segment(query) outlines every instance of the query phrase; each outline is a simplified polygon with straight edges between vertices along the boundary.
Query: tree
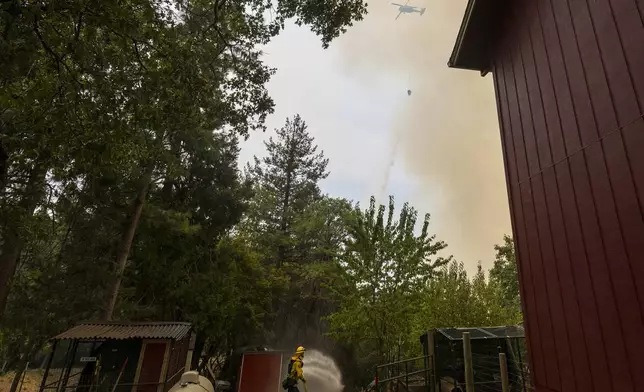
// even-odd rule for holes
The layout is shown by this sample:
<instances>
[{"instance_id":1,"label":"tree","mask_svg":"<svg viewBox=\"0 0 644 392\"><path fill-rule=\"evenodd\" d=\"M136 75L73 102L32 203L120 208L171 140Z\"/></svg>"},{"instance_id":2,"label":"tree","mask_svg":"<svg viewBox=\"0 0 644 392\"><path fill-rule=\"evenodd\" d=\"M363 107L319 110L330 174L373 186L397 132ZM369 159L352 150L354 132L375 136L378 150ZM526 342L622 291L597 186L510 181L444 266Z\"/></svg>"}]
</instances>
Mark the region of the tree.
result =
<instances>
[{"instance_id":1,"label":"tree","mask_svg":"<svg viewBox=\"0 0 644 392\"><path fill-rule=\"evenodd\" d=\"M512 307L520 309L520 294L517 270L517 263L514 243L512 237L505 235L503 245L495 245L496 256L493 267L490 271L490 280L496 284L502 292L504 306L508 307Z\"/></svg>"},{"instance_id":2,"label":"tree","mask_svg":"<svg viewBox=\"0 0 644 392\"><path fill-rule=\"evenodd\" d=\"M203 348L209 356L224 357L232 350L251 341L270 310L273 293L286 284L285 278L272 267L263 265L260 255L244 243L243 238L234 235L232 229L245 211L251 195L250 184L242 180L237 168L238 147L235 139L228 135L217 135L217 145L207 150L198 149L198 153L184 152L184 172L155 189L150 195L146 215L142 221L139 234L133 246L132 264L124 281L123 317L129 319L155 319L191 321L197 333L197 353ZM195 367L201 357L195 355Z\"/></svg>"},{"instance_id":3,"label":"tree","mask_svg":"<svg viewBox=\"0 0 644 392\"><path fill-rule=\"evenodd\" d=\"M265 264L276 267L289 277L290 283L282 293L276 294L273 305L272 318L273 322L267 326L265 340L273 344L295 344L297 339L301 342L312 342L319 338L320 323L315 321L310 311L317 315L324 307L319 297L319 285L316 276L337 253L338 236L342 236L342 215L347 209L348 202L322 197L318 182L328 176L326 169L328 162L323 152L319 151L314 139L308 132L306 123L298 114L291 119L287 119L285 125L276 131L276 138L270 138L265 144L267 155L262 158L255 157L254 163L247 165L246 170L249 180L254 183L255 196L250 205L249 212L240 228L240 234L261 254Z\"/></svg>"},{"instance_id":4,"label":"tree","mask_svg":"<svg viewBox=\"0 0 644 392\"><path fill-rule=\"evenodd\" d=\"M521 321L521 315L518 307L507 307L503 302L503 293L492 279L488 279L483 269L479 263L476 273L470 280L462 262L453 261L441 269L423 291L421 305L413 318L413 330L410 339L416 339L428 330L434 328L485 327L516 324Z\"/></svg>"},{"instance_id":5,"label":"tree","mask_svg":"<svg viewBox=\"0 0 644 392\"><path fill-rule=\"evenodd\" d=\"M279 285L279 278L253 261L258 259L249 248L229 239L229 232L240 218L249 195L247 186L238 182L236 148L226 147L257 129L263 129L264 118L274 106L264 86L274 71L261 63L258 47L280 32L286 19L295 18L298 23L310 25L326 45L366 11L364 2L357 0L336 4L331 2L275 1L166 1L132 0L88 5L85 1L56 1L42 2L5 1L0 4L0 65L3 70L0 80L0 217L0 302L3 342L12 341L12 355L38 342L79 319L102 317L193 320L201 332L211 333L215 327L205 310L225 319L227 305L204 295L204 301L217 306L197 306L181 289L209 287L207 282L236 268L244 275L267 277L267 286ZM240 297L258 316L249 317L246 330L260 322L266 293L260 290L249 290L255 297ZM170 291L149 283L153 278L175 283ZM11 285L14 289L6 314L3 309ZM225 338L226 345L244 338L238 335ZM231 278L229 288L245 283ZM23 328L43 322L43 328ZM170 248L160 240L176 241ZM264 20L271 9L274 20ZM231 139L223 143L221 133Z\"/></svg>"},{"instance_id":6,"label":"tree","mask_svg":"<svg viewBox=\"0 0 644 392\"><path fill-rule=\"evenodd\" d=\"M101 268L101 263L76 263L77 259L65 258L66 242L69 235L60 206L53 205L49 208L38 211L25 229L28 235L20 257L20 264L14 277L11 291L0 333L7 337L0 352L0 361L6 361L7 368L17 370L10 391L16 391L21 373L28 361L34 362L42 358L42 351L47 345L49 338L67 328L76 321L95 318L97 314L94 304L102 299L100 289L106 270ZM92 241L85 244L92 250ZM101 233L93 233L99 237Z\"/></svg>"},{"instance_id":7,"label":"tree","mask_svg":"<svg viewBox=\"0 0 644 392\"><path fill-rule=\"evenodd\" d=\"M247 164L247 173L257 189L257 195L249 217L249 224L258 229L255 239L266 252L267 259L278 267L291 259L295 245L292 236L292 227L295 221L309 206L322 198L318 182L329 175L326 169L328 162L323 153L318 151L313 137L308 133L306 124L298 114L292 119L287 119L283 127L276 130L277 139L270 138L265 144L268 155L261 159L255 157L254 165Z\"/></svg>"},{"instance_id":8,"label":"tree","mask_svg":"<svg viewBox=\"0 0 644 392\"><path fill-rule=\"evenodd\" d=\"M462 262L453 261L437 272L434 279L430 282L423 291L423 299L415 320L414 335L432 328L445 327L459 327L477 324L479 320L472 320L472 285Z\"/></svg>"},{"instance_id":9,"label":"tree","mask_svg":"<svg viewBox=\"0 0 644 392\"><path fill-rule=\"evenodd\" d=\"M260 129L273 104L266 92L265 85L273 71L261 63L258 47L280 32L286 19L295 18L297 23L310 25L325 46L367 11L362 0L354 0L342 3L287 0L262 2L251 0L238 2L195 0L167 1L131 0L114 3L105 2L89 5L79 0L30 2L4 1L0 6L2 87L0 101L4 110L0 116L0 188L2 198L2 228L0 250L0 311L2 315L10 283L27 240L25 229L48 193L44 190L53 184L82 184L81 194L89 192L88 186L108 173L115 182L110 189L120 195L121 214L117 223L119 228L110 286L106 293L105 317L110 318L115 308L127 262L151 188L159 182L172 179L181 161L181 145L206 139L213 130L229 130L246 137L252 129ZM269 10L273 11L274 20L264 20ZM128 202L121 206L121 198Z\"/></svg>"},{"instance_id":10,"label":"tree","mask_svg":"<svg viewBox=\"0 0 644 392\"><path fill-rule=\"evenodd\" d=\"M472 280L473 297L472 301L473 307L472 312L479 325L487 326L510 325L518 323L522 320L521 312L519 307L512 304L508 304L504 302L504 292L494 280L487 276L479 263L476 273Z\"/></svg>"},{"instance_id":11,"label":"tree","mask_svg":"<svg viewBox=\"0 0 644 392\"><path fill-rule=\"evenodd\" d=\"M436 270L450 260L435 256L440 251L446 248L446 244L429 234L429 215L425 216L420 232L416 230L417 212L405 202L396 221L394 199L390 197L388 207L381 205L377 208L374 196L366 210L356 209L349 222L349 237L339 264L342 268L341 281L333 283L334 293L338 301L339 310L329 316L333 338L352 344L360 352L365 364L373 365L391 360L400 355L401 347L411 332L409 320L420 303L422 290L434 276Z\"/></svg>"},{"instance_id":12,"label":"tree","mask_svg":"<svg viewBox=\"0 0 644 392\"><path fill-rule=\"evenodd\" d=\"M325 337L329 327L325 317L338 309L332 300L331 289L326 284L339 274L338 262L341 258L345 242L348 237L347 219L353 211L352 203L344 199L327 197L310 204L303 213L295 219L292 228L292 233L296 246L293 252L293 261L284 264L285 270L291 272L292 282L287 298L292 298L290 314L285 315L292 323L286 323L285 335L294 337L301 342L321 348L334 348Z\"/></svg>"}]
</instances>

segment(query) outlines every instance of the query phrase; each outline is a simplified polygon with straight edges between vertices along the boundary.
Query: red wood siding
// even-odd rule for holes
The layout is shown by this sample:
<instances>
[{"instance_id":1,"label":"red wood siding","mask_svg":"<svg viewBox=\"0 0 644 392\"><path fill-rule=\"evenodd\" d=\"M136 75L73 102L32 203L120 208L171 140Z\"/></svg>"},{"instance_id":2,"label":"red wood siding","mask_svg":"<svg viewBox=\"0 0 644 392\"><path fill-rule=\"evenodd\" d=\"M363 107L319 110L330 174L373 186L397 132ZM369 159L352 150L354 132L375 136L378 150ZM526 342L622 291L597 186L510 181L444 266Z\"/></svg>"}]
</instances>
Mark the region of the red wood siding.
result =
<instances>
[{"instance_id":1,"label":"red wood siding","mask_svg":"<svg viewBox=\"0 0 644 392\"><path fill-rule=\"evenodd\" d=\"M138 386L136 388L136 392L157 392L161 379L161 375L167 343L165 342L160 342L158 343L148 343L145 347L139 378L137 382Z\"/></svg>"},{"instance_id":2,"label":"red wood siding","mask_svg":"<svg viewBox=\"0 0 644 392\"><path fill-rule=\"evenodd\" d=\"M515 1L494 57L494 75L513 228L518 252L519 270L529 349L537 391L644 391L644 0L536 0Z\"/></svg>"},{"instance_id":3,"label":"red wood siding","mask_svg":"<svg viewBox=\"0 0 644 392\"><path fill-rule=\"evenodd\" d=\"M259 353L250 352L243 355L240 368L238 392L278 392L282 391L282 381L286 371L283 367L284 357L282 353L278 352L257 352Z\"/></svg>"}]
</instances>

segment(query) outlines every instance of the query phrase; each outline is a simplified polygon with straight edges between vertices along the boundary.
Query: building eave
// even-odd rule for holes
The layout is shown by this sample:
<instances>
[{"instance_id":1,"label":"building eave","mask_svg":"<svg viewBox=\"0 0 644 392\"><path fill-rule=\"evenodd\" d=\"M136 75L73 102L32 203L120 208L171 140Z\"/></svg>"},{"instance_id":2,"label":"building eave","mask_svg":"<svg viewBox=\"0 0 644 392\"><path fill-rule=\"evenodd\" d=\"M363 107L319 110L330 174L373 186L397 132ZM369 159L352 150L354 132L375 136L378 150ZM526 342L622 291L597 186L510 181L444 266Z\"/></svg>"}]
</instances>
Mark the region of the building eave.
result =
<instances>
[{"instance_id":1,"label":"building eave","mask_svg":"<svg viewBox=\"0 0 644 392\"><path fill-rule=\"evenodd\" d=\"M500 19L499 15L500 3L507 3L506 1L500 0L468 0L465 12L453 50L448 63L449 68L453 68L478 71L484 74L490 69L490 51L495 39Z\"/></svg>"}]
</instances>

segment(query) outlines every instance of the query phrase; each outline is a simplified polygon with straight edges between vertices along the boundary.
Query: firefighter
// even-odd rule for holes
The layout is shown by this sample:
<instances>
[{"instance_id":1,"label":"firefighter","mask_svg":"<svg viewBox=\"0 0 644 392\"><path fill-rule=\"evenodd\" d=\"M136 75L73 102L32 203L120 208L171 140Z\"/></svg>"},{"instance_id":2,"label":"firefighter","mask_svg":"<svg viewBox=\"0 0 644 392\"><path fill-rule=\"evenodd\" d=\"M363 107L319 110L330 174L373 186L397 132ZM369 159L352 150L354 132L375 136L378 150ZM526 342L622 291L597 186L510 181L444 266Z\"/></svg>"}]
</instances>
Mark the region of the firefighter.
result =
<instances>
[{"instance_id":1,"label":"firefighter","mask_svg":"<svg viewBox=\"0 0 644 392\"><path fill-rule=\"evenodd\" d=\"M288 366L288 374L283 384L283 388L289 392L299 392L297 385L299 380L303 382L306 390L306 380L303 373L303 359L305 351L306 351L304 347L300 346L296 350L295 354L292 356Z\"/></svg>"}]
</instances>

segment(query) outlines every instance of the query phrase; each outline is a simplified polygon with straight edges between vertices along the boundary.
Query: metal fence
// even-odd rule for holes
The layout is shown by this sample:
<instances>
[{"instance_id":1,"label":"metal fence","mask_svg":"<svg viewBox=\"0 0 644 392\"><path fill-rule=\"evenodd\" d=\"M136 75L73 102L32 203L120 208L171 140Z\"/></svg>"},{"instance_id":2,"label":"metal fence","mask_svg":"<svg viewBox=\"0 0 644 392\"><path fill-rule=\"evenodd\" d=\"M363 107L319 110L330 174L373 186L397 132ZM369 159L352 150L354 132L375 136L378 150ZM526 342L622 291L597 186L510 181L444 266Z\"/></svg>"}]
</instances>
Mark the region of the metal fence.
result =
<instances>
[{"instance_id":1,"label":"metal fence","mask_svg":"<svg viewBox=\"0 0 644 392\"><path fill-rule=\"evenodd\" d=\"M106 361L103 364L100 360L93 362L82 362L79 357L75 357L71 363L67 363L62 366L48 368L43 377L40 392L129 392L133 391L140 392L157 392L159 389L163 391L168 390L178 379L176 374L170 375L168 382L133 383L137 369L136 363L130 364L128 356L120 363L110 363Z\"/></svg>"},{"instance_id":2,"label":"metal fence","mask_svg":"<svg viewBox=\"0 0 644 392\"><path fill-rule=\"evenodd\" d=\"M476 391L487 392L503 391L503 378L507 377L508 392L529 392L532 388L529 370L525 364L520 364L509 358L504 353L500 353L496 356L492 356L476 354L472 354L472 370Z\"/></svg>"},{"instance_id":3,"label":"metal fence","mask_svg":"<svg viewBox=\"0 0 644 392\"><path fill-rule=\"evenodd\" d=\"M496 355L472 353L470 337L469 332L463 335L463 358L465 369L464 380L441 380L441 384L445 385L445 390L453 391L482 392L532 392L534 389L528 366L519 355L518 360L512 357L508 358L507 353L500 352Z\"/></svg>"},{"instance_id":4,"label":"metal fence","mask_svg":"<svg viewBox=\"0 0 644 392\"><path fill-rule=\"evenodd\" d=\"M433 383L433 360L431 356L422 356L380 365L376 367L375 388L377 391L396 392L406 391L431 392Z\"/></svg>"},{"instance_id":5,"label":"metal fence","mask_svg":"<svg viewBox=\"0 0 644 392\"><path fill-rule=\"evenodd\" d=\"M94 375L88 376L83 373L83 368L72 368L67 376L64 369L51 369L46 382L40 388L40 392L130 392L134 390L138 392L157 392L159 389L163 391L167 390L175 383L170 381L167 382L143 383L121 382L123 377L121 373L111 373L103 375Z\"/></svg>"}]
</instances>

